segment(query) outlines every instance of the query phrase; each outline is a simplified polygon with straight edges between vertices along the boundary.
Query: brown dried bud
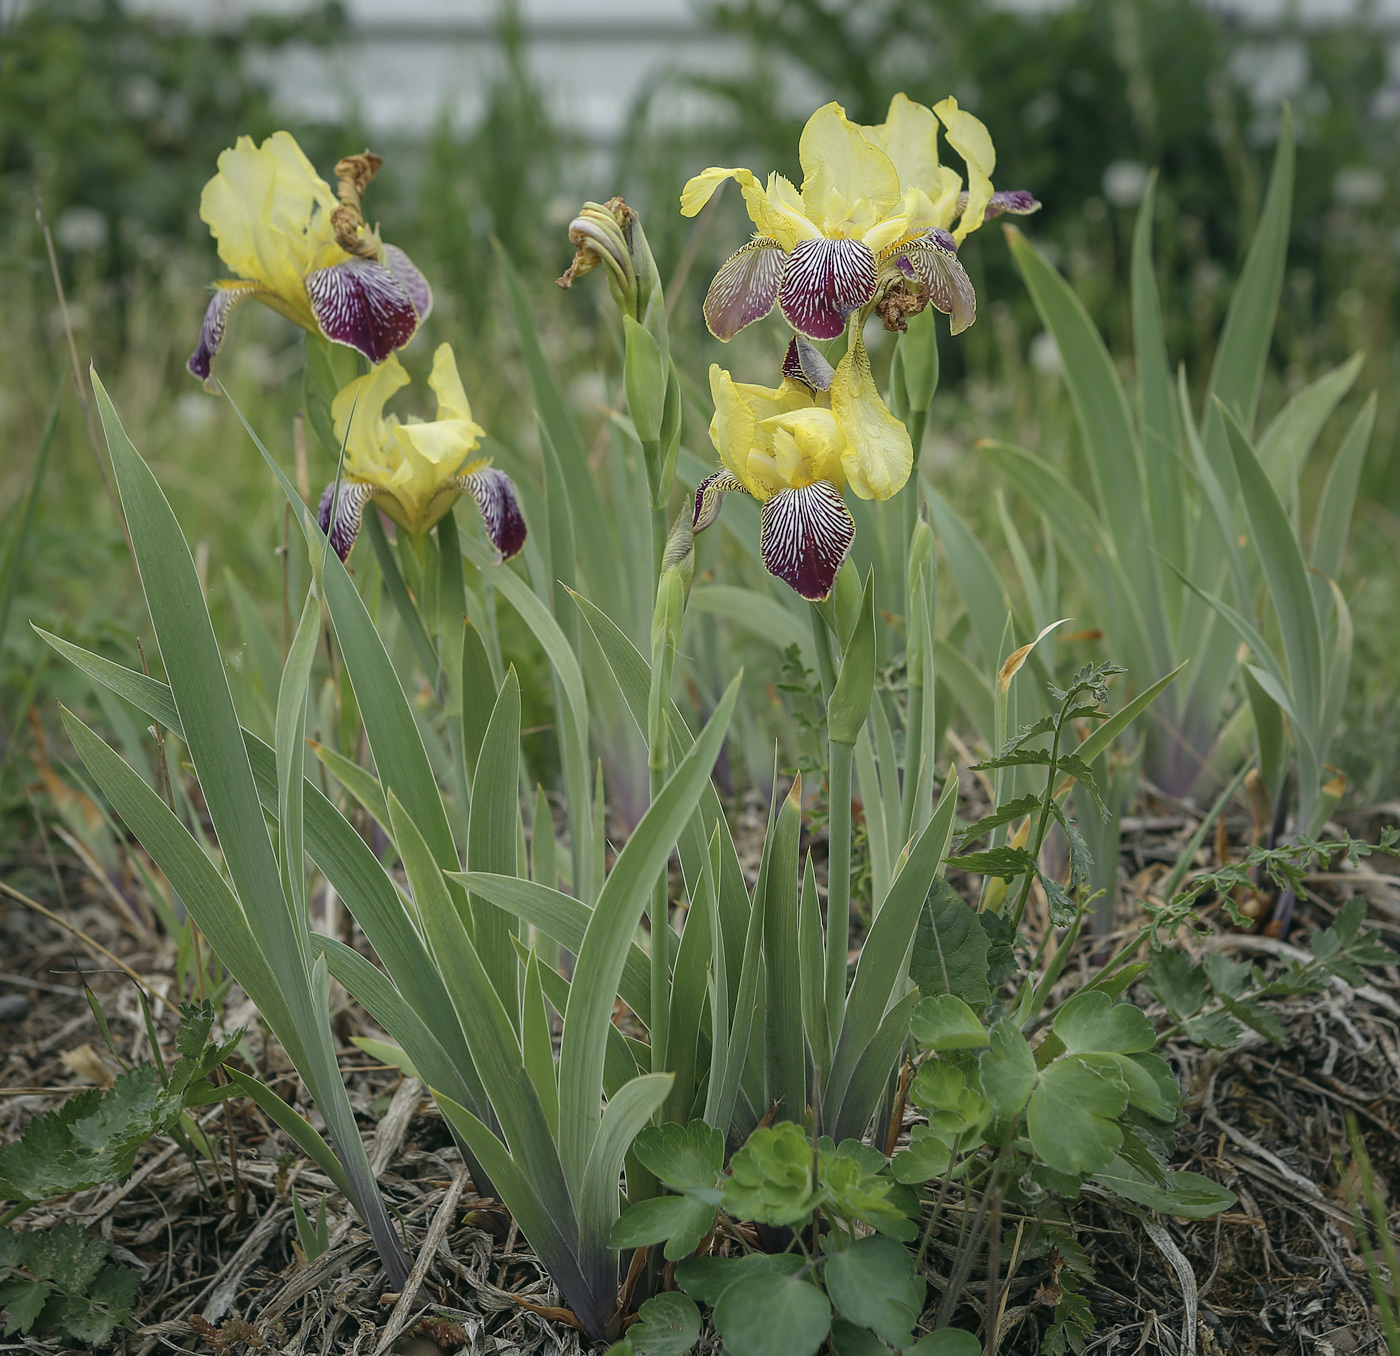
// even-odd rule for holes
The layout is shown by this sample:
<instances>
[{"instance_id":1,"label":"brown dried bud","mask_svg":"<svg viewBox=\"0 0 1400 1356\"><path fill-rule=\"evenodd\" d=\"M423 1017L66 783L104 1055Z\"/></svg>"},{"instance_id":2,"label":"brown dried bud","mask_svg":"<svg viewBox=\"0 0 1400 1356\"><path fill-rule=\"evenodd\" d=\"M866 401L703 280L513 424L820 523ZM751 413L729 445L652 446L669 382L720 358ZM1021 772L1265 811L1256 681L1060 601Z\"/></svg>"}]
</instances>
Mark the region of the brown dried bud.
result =
<instances>
[{"instance_id":1,"label":"brown dried bud","mask_svg":"<svg viewBox=\"0 0 1400 1356\"><path fill-rule=\"evenodd\" d=\"M921 313L930 302L930 289L922 283L902 279L891 285L875 308L887 332L906 332L909 318Z\"/></svg>"},{"instance_id":2,"label":"brown dried bud","mask_svg":"<svg viewBox=\"0 0 1400 1356\"><path fill-rule=\"evenodd\" d=\"M619 286L626 288L626 276L633 272L629 246L630 228L639 216L619 195L602 204L585 203L579 214L570 224L568 233L570 243L575 246L576 253L569 267L557 281L559 287L569 290L576 278L583 276L603 263L607 263Z\"/></svg>"},{"instance_id":3,"label":"brown dried bud","mask_svg":"<svg viewBox=\"0 0 1400 1356\"><path fill-rule=\"evenodd\" d=\"M361 208L364 191L377 175L383 163L382 158L367 149L363 153L345 157L336 163L337 194L340 204L333 212L331 218L338 244L349 253L360 257L378 259L382 250L377 232L367 225Z\"/></svg>"}]
</instances>

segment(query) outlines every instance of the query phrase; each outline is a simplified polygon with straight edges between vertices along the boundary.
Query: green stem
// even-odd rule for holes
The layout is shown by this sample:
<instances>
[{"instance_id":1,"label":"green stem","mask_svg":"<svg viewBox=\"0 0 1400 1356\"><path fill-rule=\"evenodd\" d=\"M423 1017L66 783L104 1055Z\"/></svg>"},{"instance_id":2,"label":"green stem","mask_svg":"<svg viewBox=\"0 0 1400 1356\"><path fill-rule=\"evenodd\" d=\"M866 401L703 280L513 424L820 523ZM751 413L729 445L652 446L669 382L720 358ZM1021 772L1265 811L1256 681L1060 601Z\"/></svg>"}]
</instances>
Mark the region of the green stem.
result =
<instances>
[{"instance_id":1,"label":"green stem","mask_svg":"<svg viewBox=\"0 0 1400 1356\"><path fill-rule=\"evenodd\" d=\"M654 599L660 579L665 549L669 533L669 528L665 505L658 507L653 505L651 511L653 583L652 595Z\"/></svg>"},{"instance_id":2,"label":"green stem","mask_svg":"<svg viewBox=\"0 0 1400 1356\"><path fill-rule=\"evenodd\" d=\"M1046 790L1036 831L1034 845L1030 852L1032 862L1037 863L1048 832L1054 798L1058 757L1062 730L1069 704L1067 699L1062 705L1059 717L1054 726ZM1012 920L1013 931L1020 925L1036 873L1033 868L1027 870Z\"/></svg>"},{"instance_id":3,"label":"green stem","mask_svg":"<svg viewBox=\"0 0 1400 1356\"><path fill-rule=\"evenodd\" d=\"M849 945L851 866L851 778L854 746L828 740L829 775L829 832L826 995L827 1015L833 1051L841 1028L846 995L846 973Z\"/></svg>"},{"instance_id":4,"label":"green stem","mask_svg":"<svg viewBox=\"0 0 1400 1356\"><path fill-rule=\"evenodd\" d=\"M816 604L812 604L810 613L815 653L824 700L829 700L836 685L838 666L832 634Z\"/></svg>"}]
</instances>

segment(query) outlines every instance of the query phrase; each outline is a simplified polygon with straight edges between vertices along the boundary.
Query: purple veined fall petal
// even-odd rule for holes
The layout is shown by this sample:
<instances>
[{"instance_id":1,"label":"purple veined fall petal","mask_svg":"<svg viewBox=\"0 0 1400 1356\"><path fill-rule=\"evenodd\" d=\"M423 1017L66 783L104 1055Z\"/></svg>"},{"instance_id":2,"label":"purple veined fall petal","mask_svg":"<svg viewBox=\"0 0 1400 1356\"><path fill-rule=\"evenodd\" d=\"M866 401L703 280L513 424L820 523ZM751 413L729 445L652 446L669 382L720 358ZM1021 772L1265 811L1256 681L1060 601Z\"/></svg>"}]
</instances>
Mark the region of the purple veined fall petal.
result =
<instances>
[{"instance_id":1,"label":"purple veined fall petal","mask_svg":"<svg viewBox=\"0 0 1400 1356\"><path fill-rule=\"evenodd\" d=\"M869 247L860 241L819 238L798 241L789 256L778 297L784 315L795 330L813 339L831 339L842 335L849 314L872 300L877 284L877 263Z\"/></svg>"},{"instance_id":2,"label":"purple veined fall petal","mask_svg":"<svg viewBox=\"0 0 1400 1356\"><path fill-rule=\"evenodd\" d=\"M918 239L903 246L896 261L901 272L929 288L931 304L950 317L950 330L955 336L972 324L976 315L976 295L971 281L958 258L950 235L936 228Z\"/></svg>"},{"instance_id":3,"label":"purple veined fall petal","mask_svg":"<svg viewBox=\"0 0 1400 1356\"><path fill-rule=\"evenodd\" d=\"M526 541L528 529L518 503L513 482L505 473L489 466L483 466L458 476L448 483L451 487L470 492L480 509L486 533L502 560L508 560L520 552Z\"/></svg>"},{"instance_id":4,"label":"purple veined fall petal","mask_svg":"<svg viewBox=\"0 0 1400 1356\"><path fill-rule=\"evenodd\" d=\"M702 480L696 488L692 533L698 533L712 524L717 518L721 508L724 494L732 492L747 492L746 488L729 470L719 470Z\"/></svg>"},{"instance_id":5,"label":"purple veined fall petal","mask_svg":"<svg viewBox=\"0 0 1400 1356\"><path fill-rule=\"evenodd\" d=\"M430 315L433 305L433 295L429 283L401 248L391 244L385 244L382 248L384 264L407 292L415 308L420 325Z\"/></svg>"},{"instance_id":6,"label":"purple veined fall petal","mask_svg":"<svg viewBox=\"0 0 1400 1356\"><path fill-rule=\"evenodd\" d=\"M782 490L762 506L760 549L766 568L807 600L818 601L829 596L838 572L849 551L855 535L855 524L839 491L829 482L819 481L807 486Z\"/></svg>"},{"instance_id":7,"label":"purple veined fall petal","mask_svg":"<svg viewBox=\"0 0 1400 1356\"><path fill-rule=\"evenodd\" d=\"M363 482L342 480L339 484L339 493L337 497L335 481L325 487L318 508L318 523L342 562L347 559L355 543L361 525L364 505L376 493L373 486Z\"/></svg>"},{"instance_id":8,"label":"purple veined fall petal","mask_svg":"<svg viewBox=\"0 0 1400 1356\"><path fill-rule=\"evenodd\" d=\"M1028 215L1038 211L1042 205L1031 192L1024 190L1003 190L992 193L985 210L983 220L989 220L1003 214ZM968 192L964 191L959 196L957 202L957 210L960 214L966 208L969 198Z\"/></svg>"},{"instance_id":9,"label":"purple veined fall petal","mask_svg":"<svg viewBox=\"0 0 1400 1356\"><path fill-rule=\"evenodd\" d=\"M206 384L210 382L211 362L222 345L229 313L241 302L265 290L258 283L230 280L215 283L213 293L207 306L197 346L187 362L188 370Z\"/></svg>"},{"instance_id":10,"label":"purple veined fall petal","mask_svg":"<svg viewBox=\"0 0 1400 1356\"><path fill-rule=\"evenodd\" d=\"M726 342L748 325L767 316L776 302L787 256L777 241L762 236L756 237L731 256L715 275L705 299L703 310L708 328L720 340Z\"/></svg>"},{"instance_id":11,"label":"purple veined fall petal","mask_svg":"<svg viewBox=\"0 0 1400 1356\"><path fill-rule=\"evenodd\" d=\"M836 371L826 358L805 336L794 333L791 339L781 369L784 377L804 384L816 391L825 391L830 389Z\"/></svg>"},{"instance_id":12,"label":"purple veined fall petal","mask_svg":"<svg viewBox=\"0 0 1400 1356\"><path fill-rule=\"evenodd\" d=\"M327 338L356 349L374 364L382 363L394 351L408 343L417 331L420 317L409 289L386 265L370 259L351 258L308 274L305 283L313 314Z\"/></svg>"}]
</instances>

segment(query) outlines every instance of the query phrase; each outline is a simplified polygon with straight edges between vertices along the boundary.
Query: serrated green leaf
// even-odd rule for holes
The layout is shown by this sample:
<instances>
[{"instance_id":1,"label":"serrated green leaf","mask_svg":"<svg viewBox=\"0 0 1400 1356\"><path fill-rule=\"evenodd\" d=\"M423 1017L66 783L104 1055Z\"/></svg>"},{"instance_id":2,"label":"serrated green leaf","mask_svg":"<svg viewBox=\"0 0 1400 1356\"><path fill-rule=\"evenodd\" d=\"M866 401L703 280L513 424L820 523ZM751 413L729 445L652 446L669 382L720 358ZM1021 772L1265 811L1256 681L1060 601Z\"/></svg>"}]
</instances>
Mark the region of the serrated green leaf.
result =
<instances>
[{"instance_id":1,"label":"serrated green leaf","mask_svg":"<svg viewBox=\"0 0 1400 1356\"><path fill-rule=\"evenodd\" d=\"M0 1287L0 1306L6 1310L8 1316L2 1335L7 1339L17 1334L28 1335L53 1292L40 1281L19 1279Z\"/></svg>"},{"instance_id":2,"label":"serrated green leaf","mask_svg":"<svg viewBox=\"0 0 1400 1356\"><path fill-rule=\"evenodd\" d=\"M1205 1002L1208 990L1208 980L1203 966L1194 961L1183 951L1170 947L1164 947L1152 952L1148 970L1144 982L1145 986L1177 1020L1197 1014Z\"/></svg>"},{"instance_id":3,"label":"serrated green leaf","mask_svg":"<svg viewBox=\"0 0 1400 1356\"><path fill-rule=\"evenodd\" d=\"M991 993L988 983L988 954L991 943L987 932L980 924L978 914L968 906L946 880L940 877L933 882L921 913L910 964L910 976L926 1000L938 994L951 994L967 1003L981 1004L990 1001Z\"/></svg>"},{"instance_id":4,"label":"serrated green leaf","mask_svg":"<svg viewBox=\"0 0 1400 1356\"><path fill-rule=\"evenodd\" d=\"M959 840L959 848L965 847L993 829L1027 815L1035 813L1041 808L1041 795L1034 793L1029 793L1000 805L993 813L979 819L962 831Z\"/></svg>"},{"instance_id":5,"label":"serrated green leaf","mask_svg":"<svg viewBox=\"0 0 1400 1356\"><path fill-rule=\"evenodd\" d=\"M179 1102L164 1099L158 1073L153 1065L142 1065L119 1076L109 1090L92 1089L76 1094L58 1109L34 1117L19 1137L0 1148L0 1197L20 1201L40 1201L121 1179L130 1171L140 1147L179 1114Z\"/></svg>"},{"instance_id":6,"label":"serrated green leaf","mask_svg":"<svg viewBox=\"0 0 1400 1356\"><path fill-rule=\"evenodd\" d=\"M1025 849L1004 845L977 853L947 857L947 865L973 873L988 875L1009 880L1035 869L1035 861Z\"/></svg>"},{"instance_id":7,"label":"serrated green leaf","mask_svg":"<svg viewBox=\"0 0 1400 1356\"><path fill-rule=\"evenodd\" d=\"M1222 1010L1217 1009L1188 1019L1182 1024L1186 1034L1197 1044L1214 1049L1227 1050L1237 1044L1243 1034L1243 1027Z\"/></svg>"}]
</instances>

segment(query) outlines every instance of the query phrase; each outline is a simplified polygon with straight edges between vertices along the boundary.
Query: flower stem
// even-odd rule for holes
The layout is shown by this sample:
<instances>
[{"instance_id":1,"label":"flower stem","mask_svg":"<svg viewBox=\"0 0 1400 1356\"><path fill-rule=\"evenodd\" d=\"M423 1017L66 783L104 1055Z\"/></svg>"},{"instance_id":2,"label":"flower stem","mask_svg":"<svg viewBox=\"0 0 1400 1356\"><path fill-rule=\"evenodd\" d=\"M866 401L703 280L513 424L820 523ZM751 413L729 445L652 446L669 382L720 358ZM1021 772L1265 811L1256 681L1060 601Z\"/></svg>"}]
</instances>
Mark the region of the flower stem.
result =
<instances>
[{"instance_id":1,"label":"flower stem","mask_svg":"<svg viewBox=\"0 0 1400 1356\"><path fill-rule=\"evenodd\" d=\"M829 822L826 1007L833 1048L841 1026L846 994L846 974L849 945L851 875L851 775L854 746L828 740L829 774L828 783Z\"/></svg>"}]
</instances>

